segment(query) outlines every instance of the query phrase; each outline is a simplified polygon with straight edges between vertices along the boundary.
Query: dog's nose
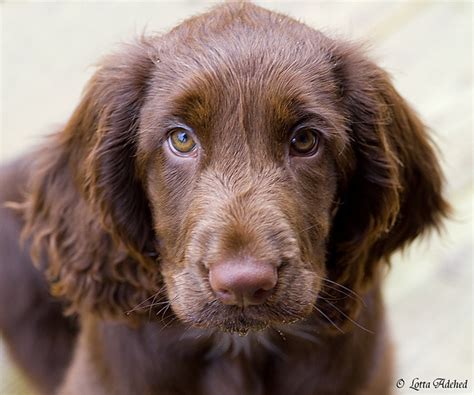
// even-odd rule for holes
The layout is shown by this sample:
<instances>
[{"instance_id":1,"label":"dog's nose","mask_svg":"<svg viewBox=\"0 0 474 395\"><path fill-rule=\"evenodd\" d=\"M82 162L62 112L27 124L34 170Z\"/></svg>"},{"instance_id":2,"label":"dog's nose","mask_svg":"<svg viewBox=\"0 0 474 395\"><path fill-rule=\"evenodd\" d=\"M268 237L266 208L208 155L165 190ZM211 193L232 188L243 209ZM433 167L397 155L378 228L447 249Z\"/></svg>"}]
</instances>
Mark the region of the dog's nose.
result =
<instances>
[{"instance_id":1,"label":"dog's nose","mask_svg":"<svg viewBox=\"0 0 474 395\"><path fill-rule=\"evenodd\" d=\"M241 306L256 305L264 303L275 287L278 280L277 269L270 263L257 261L249 259L233 260L216 263L211 266L209 272L209 280L211 287L215 294L224 304Z\"/></svg>"}]
</instances>

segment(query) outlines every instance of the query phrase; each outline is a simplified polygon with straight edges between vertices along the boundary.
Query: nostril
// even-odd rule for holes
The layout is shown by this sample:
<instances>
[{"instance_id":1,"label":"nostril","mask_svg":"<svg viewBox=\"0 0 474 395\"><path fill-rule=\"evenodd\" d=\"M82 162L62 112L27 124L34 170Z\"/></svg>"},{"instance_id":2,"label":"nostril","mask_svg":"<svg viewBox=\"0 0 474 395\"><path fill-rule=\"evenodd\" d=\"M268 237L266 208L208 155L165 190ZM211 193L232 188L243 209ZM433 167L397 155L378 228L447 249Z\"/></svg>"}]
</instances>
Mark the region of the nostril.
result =
<instances>
[{"instance_id":1,"label":"nostril","mask_svg":"<svg viewBox=\"0 0 474 395\"><path fill-rule=\"evenodd\" d=\"M272 290L266 290L262 288L255 292L253 296L257 298L260 298L266 296Z\"/></svg>"},{"instance_id":2,"label":"nostril","mask_svg":"<svg viewBox=\"0 0 474 395\"><path fill-rule=\"evenodd\" d=\"M249 302L253 302L249 304L260 304L264 302L271 294L273 291L274 287L270 288L272 289L264 289L262 288L257 290L254 294L247 298Z\"/></svg>"},{"instance_id":3,"label":"nostril","mask_svg":"<svg viewBox=\"0 0 474 395\"><path fill-rule=\"evenodd\" d=\"M281 260L277 265L277 270L279 271L286 267L288 264L289 266L289 261L285 259L283 260Z\"/></svg>"},{"instance_id":4,"label":"nostril","mask_svg":"<svg viewBox=\"0 0 474 395\"><path fill-rule=\"evenodd\" d=\"M236 295L229 291L224 289L220 289L222 290L214 290L214 293L217 298L223 303L229 305L233 305L240 304L240 303Z\"/></svg>"}]
</instances>

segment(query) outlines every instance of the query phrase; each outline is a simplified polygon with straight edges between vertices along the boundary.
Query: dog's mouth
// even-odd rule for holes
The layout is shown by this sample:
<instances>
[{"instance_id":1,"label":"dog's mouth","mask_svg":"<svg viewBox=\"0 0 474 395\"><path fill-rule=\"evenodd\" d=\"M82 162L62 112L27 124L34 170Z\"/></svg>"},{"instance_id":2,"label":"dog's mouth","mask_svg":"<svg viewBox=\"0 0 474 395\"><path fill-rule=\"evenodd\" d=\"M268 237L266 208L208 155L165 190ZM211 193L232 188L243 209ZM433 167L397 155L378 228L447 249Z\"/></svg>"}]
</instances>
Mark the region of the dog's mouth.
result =
<instances>
[{"instance_id":1,"label":"dog's mouth","mask_svg":"<svg viewBox=\"0 0 474 395\"><path fill-rule=\"evenodd\" d=\"M207 305L197 314L190 314L185 317L184 321L192 327L203 329L215 330L227 333L233 333L244 336L251 332L258 332L263 331L271 327L294 323L307 317L302 311L295 311L267 306L250 306L246 307L232 306L214 306L217 304L212 302Z\"/></svg>"},{"instance_id":2,"label":"dog's mouth","mask_svg":"<svg viewBox=\"0 0 474 395\"><path fill-rule=\"evenodd\" d=\"M254 319L245 315L245 313L241 313L236 317L230 318L219 323L217 323L216 329L222 332L231 333L235 333L244 336L251 332L257 332L262 331L266 329L271 325L269 321L259 320Z\"/></svg>"}]
</instances>

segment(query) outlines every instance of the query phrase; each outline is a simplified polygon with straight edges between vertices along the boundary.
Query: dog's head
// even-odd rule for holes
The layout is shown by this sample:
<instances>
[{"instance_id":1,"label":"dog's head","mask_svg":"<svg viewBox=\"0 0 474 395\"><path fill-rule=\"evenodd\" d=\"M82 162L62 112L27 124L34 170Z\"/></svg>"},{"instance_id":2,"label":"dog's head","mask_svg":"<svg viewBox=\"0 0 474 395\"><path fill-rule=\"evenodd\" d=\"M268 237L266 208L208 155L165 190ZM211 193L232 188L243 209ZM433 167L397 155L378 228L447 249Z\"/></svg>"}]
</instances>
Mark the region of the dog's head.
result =
<instances>
[{"instance_id":1,"label":"dog's head","mask_svg":"<svg viewBox=\"0 0 474 395\"><path fill-rule=\"evenodd\" d=\"M164 296L180 320L193 326L243 332L302 319L318 309L326 316L348 317L358 307L353 293L362 293L373 283L381 264L390 254L432 226L437 226L448 208L441 195L442 176L431 145L420 121L395 90L386 74L363 55L355 46L332 40L299 22L248 4L229 4L182 24L163 37L144 39L105 60L88 86L84 99L62 134L61 143L68 153L67 162L76 186L93 218L85 229L95 229L96 213L114 243L101 246L96 242L88 245L110 250L93 255L100 261L78 267L72 259L60 261L52 269L60 294L73 301L78 309L91 299L95 310L127 311L165 287ZM57 247L68 237L58 237L53 245L63 254L75 248L70 244ZM122 258L111 257L110 249L124 252Z\"/></svg>"}]
</instances>

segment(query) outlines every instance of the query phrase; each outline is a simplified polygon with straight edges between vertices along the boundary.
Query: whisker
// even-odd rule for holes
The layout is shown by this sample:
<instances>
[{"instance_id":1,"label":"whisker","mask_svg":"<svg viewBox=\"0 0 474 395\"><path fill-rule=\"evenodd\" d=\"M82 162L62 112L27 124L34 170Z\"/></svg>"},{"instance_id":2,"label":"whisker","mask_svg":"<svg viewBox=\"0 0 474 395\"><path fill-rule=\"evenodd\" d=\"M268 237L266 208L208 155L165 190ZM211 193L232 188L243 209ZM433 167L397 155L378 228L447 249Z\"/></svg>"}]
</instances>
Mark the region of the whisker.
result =
<instances>
[{"instance_id":1,"label":"whisker","mask_svg":"<svg viewBox=\"0 0 474 395\"><path fill-rule=\"evenodd\" d=\"M155 298L161 291L162 293L162 288L160 288L157 292L144 300L136 305L131 309L127 311L125 311L125 314L128 315L136 310L141 309L143 304L150 300L151 299Z\"/></svg>"},{"instance_id":2,"label":"whisker","mask_svg":"<svg viewBox=\"0 0 474 395\"><path fill-rule=\"evenodd\" d=\"M345 299L349 296L344 294L344 297L335 297L328 292L323 289L321 289L319 294L318 296L322 299L334 301L346 300ZM326 295L328 296L323 296L320 294Z\"/></svg>"},{"instance_id":3,"label":"whisker","mask_svg":"<svg viewBox=\"0 0 474 395\"><path fill-rule=\"evenodd\" d=\"M325 284L322 290L320 291L325 292L327 293L325 294L332 296L328 291L324 291L324 288L335 291L345 296L343 297L340 298L341 300L347 298L354 300L363 302L358 298L354 297L352 294L348 293L343 290L336 287L330 284Z\"/></svg>"},{"instance_id":4,"label":"whisker","mask_svg":"<svg viewBox=\"0 0 474 395\"><path fill-rule=\"evenodd\" d=\"M339 312L345 317L358 327L363 330L371 334L375 334L376 333L366 328L353 319L343 311L336 306L332 303L326 300L322 299L323 300L327 303L331 305L335 310Z\"/></svg>"},{"instance_id":5,"label":"whisker","mask_svg":"<svg viewBox=\"0 0 474 395\"><path fill-rule=\"evenodd\" d=\"M152 308L154 307L156 300L157 296L158 298L158 293L156 293L154 298L153 298L152 302L149 306L148 317L148 321L151 321Z\"/></svg>"},{"instance_id":6,"label":"whisker","mask_svg":"<svg viewBox=\"0 0 474 395\"><path fill-rule=\"evenodd\" d=\"M149 304L144 305L139 307L133 308L136 310L143 310L148 309L148 308L157 306L169 303L168 301L160 301L158 302L153 302ZM157 296L159 295L155 295L155 297Z\"/></svg>"},{"instance_id":7,"label":"whisker","mask_svg":"<svg viewBox=\"0 0 474 395\"><path fill-rule=\"evenodd\" d=\"M176 315L174 314L171 316L168 322L165 322L166 318L166 314L170 308L171 306L171 301L169 301L169 303L164 306L157 314L158 316L161 311L161 321L164 325L161 327L161 331L169 327L174 323L178 321L180 321ZM176 296L173 300L177 298L177 296Z\"/></svg>"},{"instance_id":8,"label":"whisker","mask_svg":"<svg viewBox=\"0 0 474 395\"><path fill-rule=\"evenodd\" d=\"M155 316L159 316L161 312L161 321L164 322L166 313L171 306L172 301L176 300L177 298L177 294L172 300L168 300L161 302L157 303L164 306L163 307L155 313Z\"/></svg>"},{"instance_id":9,"label":"whisker","mask_svg":"<svg viewBox=\"0 0 474 395\"><path fill-rule=\"evenodd\" d=\"M153 302L148 305L144 306L147 307L147 308L151 306L152 306L152 307L161 305L166 304L170 303L169 302L168 300L164 300L164 301Z\"/></svg>"},{"instance_id":10,"label":"whisker","mask_svg":"<svg viewBox=\"0 0 474 395\"><path fill-rule=\"evenodd\" d=\"M165 319L165 315L168 309L170 308L171 304L168 300L161 309L155 314L157 316L161 314L159 313L163 313L161 315L161 320L163 320Z\"/></svg>"},{"instance_id":11,"label":"whisker","mask_svg":"<svg viewBox=\"0 0 474 395\"><path fill-rule=\"evenodd\" d=\"M323 281L333 285L337 287L335 288L328 287L330 288L338 291L344 294L345 293L341 291L341 289L348 292L351 295L355 297L366 307L367 307L364 300L363 299L360 295L351 289L345 286L327 278L320 276L319 276L315 274L315 276L319 278Z\"/></svg>"},{"instance_id":12,"label":"whisker","mask_svg":"<svg viewBox=\"0 0 474 395\"><path fill-rule=\"evenodd\" d=\"M345 333L333 320L320 309L315 305L312 306L322 315L338 330L343 334L345 334Z\"/></svg>"}]
</instances>

